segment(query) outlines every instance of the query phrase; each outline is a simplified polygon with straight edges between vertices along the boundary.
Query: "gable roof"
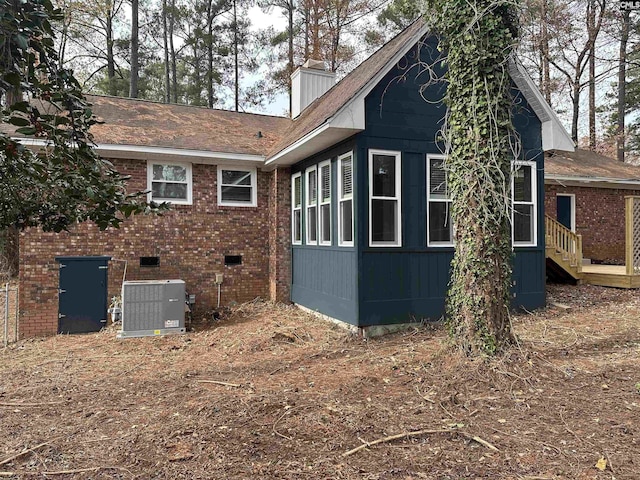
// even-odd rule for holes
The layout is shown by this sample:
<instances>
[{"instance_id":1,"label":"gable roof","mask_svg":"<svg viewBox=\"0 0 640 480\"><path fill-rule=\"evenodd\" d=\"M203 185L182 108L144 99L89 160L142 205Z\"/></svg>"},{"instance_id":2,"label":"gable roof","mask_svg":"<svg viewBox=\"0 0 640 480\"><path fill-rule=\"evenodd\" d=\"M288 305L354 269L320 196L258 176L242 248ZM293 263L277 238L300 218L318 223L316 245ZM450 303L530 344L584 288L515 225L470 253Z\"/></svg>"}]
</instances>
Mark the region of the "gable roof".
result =
<instances>
[{"instance_id":1,"label":"gable roof","mask_svg":"<svg viewBox=\"0 0 640 480\"><path fill-rule=\"evenodd\" d=\"M588 150L577 149L573 152L552 151L545 158L545 183L551 184L587 186L596 186L614 188L629 188L640 189L640 166L624 163Z\"/></svg>"},{"instance_id":2,"label":"gable roof","mask_svg":"<svg viewBox=\"0 0 640 480\"><path fill-rule=\"evenodd\" d=\"M267 155L267 164L291 164L323 149L364 129L364 98L413 46L428 33L426 22L421 17L383 46L324 94L312 103L295 119L280 142L277 143ZM511 60L508 66L510 75L542 123L542 139L544 151L552 149L574 151L574 143L554 112L546 102L533 81L519 61Z\"/></svg>"},{"instance_id":3,"label":"gable roof","mask_svg":"<svg viewBox=\"0 0 640 480\"><path fill-rule=\"evenodd\" d=\"M293 122L280 142L275 145L268 154L268 157L273 157L327 122L360 93L377 76L382 77L395 62L391 62L401 51L402 55L411 47L426 33L426 26L419 19L379 49L337 83L323 95L310 104ZM357 127L354 131L360 131Z\"/></svg>"}]
</instances>

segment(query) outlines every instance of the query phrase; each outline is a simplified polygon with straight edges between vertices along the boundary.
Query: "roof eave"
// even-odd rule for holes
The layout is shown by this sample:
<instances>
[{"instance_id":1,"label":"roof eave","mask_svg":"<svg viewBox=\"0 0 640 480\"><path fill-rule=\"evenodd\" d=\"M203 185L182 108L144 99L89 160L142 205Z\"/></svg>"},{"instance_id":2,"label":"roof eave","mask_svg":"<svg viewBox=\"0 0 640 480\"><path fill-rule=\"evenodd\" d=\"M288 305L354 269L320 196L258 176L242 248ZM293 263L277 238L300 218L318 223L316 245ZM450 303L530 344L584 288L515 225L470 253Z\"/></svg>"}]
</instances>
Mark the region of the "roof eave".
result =
<instances>
[{"instance_id":1,"label":"roof eave","mask_svg":"<svg viewBox=\"0 0 640 480\"><path fill-rule=\"evenodd\" d=\"M167 147L99 143L95 145L96 153L105 158L139 160L176 161L188 161L194 163L208 164L231 163L239 163L250 164L259 166L264 164L265 156L253 154L221 152L215 152L203 150L183 149ZM52 144L46 140L30 138L14 138L19 142L31 149L38 150L44 149Z\"/></svg>"},{"instance_id":2,"label":"roof eave","mask_svg":"<svg viewBox=\"0 0 640 480\"><path fill-rule=\"evenodd\" d=\"M270 170L282 166L289 166L314 154L322 151L362 131L364 128L347 128L340 126L334 126L331 122L327 121L300 139L266 160L265 165L265 169Z\"/></svg>"},{"instance_id":3,"label":"roof eave","mask_svg":"<svg viewBox=\"0 0 640 480\"><path fill-rule=\"evenodd\" d=\"M623 179L607 177L591 177L572 175L561 175L545 173L545 184L555 184L563 186L576 186L597 188L624 189L640 190L640 180L634 179Z\"/></svg>"}]
</instances>

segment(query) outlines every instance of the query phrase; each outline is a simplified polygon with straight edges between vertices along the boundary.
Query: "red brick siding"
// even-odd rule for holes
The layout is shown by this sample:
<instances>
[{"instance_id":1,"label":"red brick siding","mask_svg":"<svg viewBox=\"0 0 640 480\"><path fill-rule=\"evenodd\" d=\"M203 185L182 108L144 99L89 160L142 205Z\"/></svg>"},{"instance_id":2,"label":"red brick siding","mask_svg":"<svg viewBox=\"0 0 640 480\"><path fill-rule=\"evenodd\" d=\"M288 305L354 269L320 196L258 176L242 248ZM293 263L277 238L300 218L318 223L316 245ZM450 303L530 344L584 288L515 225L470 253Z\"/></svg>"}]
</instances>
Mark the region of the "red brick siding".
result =
<instances>
[{"instance_id":1,"label":"red brick siding","mask_svg":"<svg viewBox=\"0 0 640 480\"><path fill-rule=\"evenodd\" d=\"M290 302L291 268L291 172L289 168L282 168L273 172L271 179L269 200L270 198L269 253L269 287L271 300L281 302Z\"/></svg>"},{"instance_id":2,"label":"red brick siding","mask_svg":"<svg viewBox=\"0 0 640 480\"><path fill-rule=\"evenodd\" d=\"M545 213L556 219L556 200L557 194L574 194L576 206L576 233L581 234L583 243L583 256L597 262L612 264L625 264L625 196L634 195L639 195L640 191L621 189L608 189L604 188L545 185Z\"/></svg>"},{"instance_id":3,"label":"red brick siding","mask_svg":"<svg viewBox=\"0 0 640 480\"><path fill-rule=\"evenodd\" d=\"M200 310L216 306L217 290L214 281L216 272L224 274L220 303L245 302L258 297L288 299L288 269L290 265L288 243L288 185L284 185L286 173L273 182L278 173L258 171L257 207L218 207L217 202L217 166L193 164L193 205L179 205L161 216L137 216L125 221L120 228L101 232L93 224L87 223L78 226L68 233L45 233L34 228L25 232L20 237L20 283L21 337L55 334L57 330L58 298L58 264L53 260L55 256L109 255L115 260L127 260L127 280L148 279L184 279L188 292L196 295L196 308ZM114 164L119 171L131 177L129 184L131 191L147 189L146 161L115 160ZM109 268L109 297L120 293L124 262L111 261ZM139 267L140 256L160 256L160 267ZM224 266L224 256L228 255L242 255L242 265ZM275 193L282 196L275 205L269 201L270 187L277 185ZM277 252L278 261L271 265L268 258L272 250ZM270 207L276 217L270 225ZM286 209L286 221L279 217ZM274 292L271 283L278 287Z\"/></svg>"}]
</instances>

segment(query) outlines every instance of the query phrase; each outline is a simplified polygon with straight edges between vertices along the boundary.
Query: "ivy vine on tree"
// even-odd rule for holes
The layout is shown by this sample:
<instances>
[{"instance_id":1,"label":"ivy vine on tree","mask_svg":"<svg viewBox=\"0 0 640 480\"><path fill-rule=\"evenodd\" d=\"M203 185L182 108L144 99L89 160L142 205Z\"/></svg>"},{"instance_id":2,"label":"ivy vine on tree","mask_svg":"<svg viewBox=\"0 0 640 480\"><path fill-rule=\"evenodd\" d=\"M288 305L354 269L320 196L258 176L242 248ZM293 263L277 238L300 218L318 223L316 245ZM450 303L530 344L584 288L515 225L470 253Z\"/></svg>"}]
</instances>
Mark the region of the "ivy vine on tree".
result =
<instances>
[{"instance_id":1,"label":"ivy vine on tree","mask_svg":"<svg viewBox=\"0 0 640 480\"><path fill-rule=\"evenodd\" d=\"M125 217L142 212L158 212L166 207L146 203L144 192L126 193L126 178L116 172L108 161L99 157L94 150L89 128L97 122L72 71L59 67L51 23L61 19L61 12L53 6L50 0L0 0L0 98L2 105L0 128L0 229L39 226L48 231L68 230L74 223L89 220L94 222L102 229L112 226L117 227ZM33 151L19 141L20 137L37 140L42 147L39 151Z\"/></svg>"},{"instance_id":2,"label":"ivy vine on tree","mask_svg":"<svg viewBox=\"0 0 640 480\"><path fill-rule=\"evenodd\" d=\"M448 110L444 134L446 143L448 184L452 200L451 215L455 231L456 246L447 301L446 321L454 342L467 354L493 355L502 351L513 342L509 316L512 263L510 216L510 184L512 161L516 156L517 137L512 124L512 101L509 93L511 82L506 66L519 35L517 3L512 1L472 0L433 0L431 4L433 29L440 34L440 50L446 52L447 88L445 99Z\"/></svg>"}]
</instances>

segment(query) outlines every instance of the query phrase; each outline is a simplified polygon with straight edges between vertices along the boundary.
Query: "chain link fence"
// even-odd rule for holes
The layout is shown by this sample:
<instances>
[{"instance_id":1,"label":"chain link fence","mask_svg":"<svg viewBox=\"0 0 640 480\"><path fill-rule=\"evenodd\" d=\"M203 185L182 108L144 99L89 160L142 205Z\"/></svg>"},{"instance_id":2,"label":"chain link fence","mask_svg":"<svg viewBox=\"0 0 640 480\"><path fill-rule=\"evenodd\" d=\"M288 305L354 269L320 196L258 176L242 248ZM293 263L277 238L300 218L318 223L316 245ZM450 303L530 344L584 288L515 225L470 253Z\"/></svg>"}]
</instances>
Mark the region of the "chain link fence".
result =
<instances>
[{"instance_id":1,"label":"chain link fence","mask_svg":"<svg viewBox=\"0 0 640 480\"><path fill-rule=\"evenodd\" d=\"M17 285L9 283L1 284L0 295L0 335L1 345L5 347L11 342L16 342L18 338L18 289Z\"/></svg>"}]
</instances>

